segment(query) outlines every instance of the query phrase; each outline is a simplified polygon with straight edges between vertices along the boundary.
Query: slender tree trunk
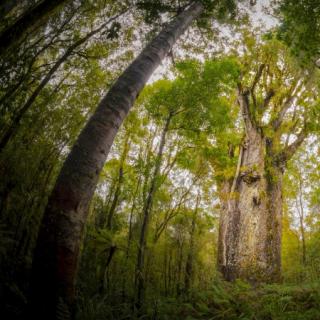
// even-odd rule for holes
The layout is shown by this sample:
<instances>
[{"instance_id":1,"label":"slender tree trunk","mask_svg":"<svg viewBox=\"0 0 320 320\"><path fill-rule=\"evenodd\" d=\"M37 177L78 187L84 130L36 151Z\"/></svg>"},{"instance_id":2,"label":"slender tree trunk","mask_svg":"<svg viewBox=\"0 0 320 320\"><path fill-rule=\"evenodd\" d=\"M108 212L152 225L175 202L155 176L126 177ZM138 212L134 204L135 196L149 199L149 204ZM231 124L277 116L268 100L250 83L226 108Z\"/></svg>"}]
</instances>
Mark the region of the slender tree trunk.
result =
<instances>
[{"instance_id":1,"label":"slender tree trunk","mask_svg":"<svg viewBox=\"0 0 320 320\"><path fill-rule=\"evenodd\" d=\"M71 0L54 0L56 1L48 0L39 1L38 5L28 10L20 17L10 26L3 31L0 35L0 56L6 50L13 45L19 42L23 37L31 31L31 28L34 28L46 22L53 13L61 6L70 1Z\"/></svg>"},{"instance_id":2,"label":"slender tree trunk","mask_svg":"<svg viewBox=\"0 0 320 320\"><path fill-rule=\"evenodd\" d=\"M176 278L176 294L178 297L180 296L182 292L181 279L182 269L183 261L183 257L184 241L182 237L179 239L178 240L178 248L177 267L176 271L177 269L175 280Z\"/></svg>"},{"instance_id":3,"label":"slender tree trunk","mask_svg":"<svg viewBox=\"0 0 320 320\"><path fill-rule=\"evenodd\" d=\"M94 193L100 172L106 159L115 136L119 128L137 97L149 78L180 36L203 10L203 4L196 2L169 24L165 28L141 53L118 79L107 94L101 101L95 113L90 119L78 138L62 168L44 214L33 262L31 302L32 314L48 319L56 319L58 310L64 309L71 316L75 295L75 285L80 245L87 216L88 206Z\"/></svg>"},{"instance_id":4,"label":"slender tree trunk","mask_svg":"<svg viewBox=\"0 0 320 320\"><path fill-rule=\"evenodd\" d=\"M194 248L194 240L196 225L196 221L198 212L199 200L200 200L199 195L197 201L197 202L192 221L190 236L189 251L187 257L186 265L185 280L185 293L188 294L193 275L193 263L195 251Z\"/></svg>"},{"instance_id":5,"label":"slender tree trunk","mask_svg":"<svg viewBox=\"0 0 320 320\"><path fill-rule=\"evenodd\" d=\"M127 155L129 151L129 136L127 136L125 141L124 148L123 152L121 156L119 169L118 180L116 188L109 212L108 211L107 224L107 229L111 230L112 228L112 223L113 217L119 202L119 199L123 182L123 175L124 163L126 159Z\"/></svg>"},{"instance_id":6,"label":"slender tree trunk","mask_svg":"<svg viewBox=\"0 0 320 320\"><path fill-rule=\"evenodd\" d=\"M164 257L164 267L163 265L164 270L163 274L164 288L164 296L167 297L168 295L168 266L167 268L168 262L168 249L166 244L165 248Z\"/></svg>"},{"instance_id":7,"label":"slender tree trunk","mask_svg":"<svg viewBox=\"0 0 320 320\"><path fill-rule=\"evenodd\" d=\"M129 219L128 234L126 250L125 255L125 262L123 266L122 285L122 297L123 301L125 301L126 293L126 284L128 283L128 279L124 276L128 270L129 253L130 255L131 244L133 236L133 232L132 228L133 224L133 215L136 208L136 200L138 193L141 181L141 176L140 176L137 183L135 191L133 197L132 207L131 207Z\"/></svg>"},{"instance_id":8,"label":"slender tree trunk","mask_svg":"<svg viewBox=\"0 0 320 320\"><path fill-rule=\"evenodd\" d=\"M112 229L112 225L113 217L119 202L119 198L121 193L121 189L123 182L123 175L124 163L126 159L127 155L129 151L129 135L128 135L125 140L123 152L121 156L119 169L118 180L116 188L108 215L107 220L107 226L106 224L107 229L111 230ZM106 289L106 281L105 281L107 274L109 266L115 253L117 248L115 245L111 245L108 251L109 251L103 279L102 280L102 289Z\"/></svg>"},{"instance_id":9,"label":"slender tree trunk","mask_svg":"<svg viewBox=\"0 0 320 320\"><path fill-rule=\"evenodd\" d=\"M302 189L302 182L300 177L299 182L299 184L298 199L296 199L297 211L298 209L299 217L300 229L302 245L302 263L305 267L306 263L306 246L305 235L304 216L304 212L302 194L303 190Z\"/></svg>"},{"instance_id":10,"label":"slender tree trunk","mask_svg":"<svg viewBox=\"0 0 320 320\"><path fill-rule=\"evenodd\" d=\"M137 298L136 299L136 304L138 310L141 307L143 300L145 285L144 276L145 278L144 265L146 244L146 240L149 222L150 215L152 208L154 195L156 190L156 184L157 180L160 170L166 138L172 116L172 114L170 114L167 119L161 135L160 143L158 153L156 159L155 166L150 183L149 191L144 206L142 213L143 220L140 235L138 251L136 270L136 277L135 281Z\"/></svg>"}]
</instances>

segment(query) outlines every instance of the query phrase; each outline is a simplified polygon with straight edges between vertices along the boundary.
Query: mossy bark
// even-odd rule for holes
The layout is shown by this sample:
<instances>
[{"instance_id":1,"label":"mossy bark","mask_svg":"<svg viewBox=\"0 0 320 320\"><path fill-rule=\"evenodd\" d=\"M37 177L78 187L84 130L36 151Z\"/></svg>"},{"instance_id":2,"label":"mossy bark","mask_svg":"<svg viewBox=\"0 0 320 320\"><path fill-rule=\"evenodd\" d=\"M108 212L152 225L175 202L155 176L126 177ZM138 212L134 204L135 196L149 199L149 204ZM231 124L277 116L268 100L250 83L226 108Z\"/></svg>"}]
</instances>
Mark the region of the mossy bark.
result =
<instances>
[{"instance_id":1,"label":"mossy bark","mask_svg":"<svg viewBox=\"0 0 320 320\"><path fill-rule=\"evenodd\" d=\"M277 162L267 139L261 130L253 124L247 116L248 101L242 96L243 100L241 101L246 135L239 158L239 170L233 179L226 180L221 187L221 212L218 251L218 267L224 278L230 281L240 278L253 283L258 282L278 282L281 278L281 231L282 209L282 188L283 168L282 164Z\"/></svg>"},{"instance_id":2,"label":"mossy bark","mask_svg":"<svg viewBox=\"0 0 320 320\"><path fill-rule=\"evenodd\" d=\"M282 191L282 169L270 163L267 159L265 139L257 136L249 140L243 154L241 171L237 179L235 190L231 193L231 181L225 181L221 194L222 198L222 213L220 221L218 258L219 268L225 279L230 280L241 278L253 282L270 282L279 281L281 276L281 261L280 257L281 249Z\"/></svg>"}]
</instances>

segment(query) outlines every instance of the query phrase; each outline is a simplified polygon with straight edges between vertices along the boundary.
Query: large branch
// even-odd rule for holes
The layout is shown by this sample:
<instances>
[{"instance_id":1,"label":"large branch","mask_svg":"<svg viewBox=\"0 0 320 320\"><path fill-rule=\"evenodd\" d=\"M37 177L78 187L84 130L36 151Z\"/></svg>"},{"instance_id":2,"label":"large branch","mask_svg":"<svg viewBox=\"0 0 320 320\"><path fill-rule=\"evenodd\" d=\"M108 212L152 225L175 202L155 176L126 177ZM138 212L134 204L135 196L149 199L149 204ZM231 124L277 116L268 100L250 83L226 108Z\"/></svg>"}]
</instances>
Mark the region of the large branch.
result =
<instances>
[{"instance_id":1,"label":"large branch","mask_svg":"<svg viewBox=\"0 0 320 320\"><path fill-rule=\"evenodd\" d=\"M283 149L280 153L278 158L281 162L285 162L291 159L297 150L302 144L307 136L307 132L306 125L305 125L297 136L296 140L292 143Z\"/></svg>"},{"instance_id":2,"label":"large branch","mask_svg":"<svg viewBox=\"0 0 320 320\"><path fill-rule=\"evenodd\" d=\"M253 116L250 109L249 94L249 90L245 89L242 88L241 84L238 84L238 102L241 110L242 116L245 126L246 132L248 133L252 131L255 127L255 122L253 118Z\"/></svg>"},{"instance_id":3,"label":"large branch","mask_svg":"<svg viewBox=\"0 0 320 320\"><path fill-rule=\"evenodd\" d=\"M258 83L259 82L262 75L263 71L265 67L265 64L261 64L258 69L255 76L252 84L250 90L250 92L253 102L255 108L257 107L255 91L255 89Z\"/></svg>"},{"instance_id":4,"label":"large branch","mask_svg":"<svg viewBox=\"0 0 320 320\"><path fill-rule=\"evenodd\" d=\"M276 131L279 129L288 110L291 107L294 100L294 97L290 96L291 97L288 97L282 107L278 113L276 118L273 120L272 125L273 129Z\"/></svg>"},{"instance_id":5,"label":"large branch","mask_svg":"<svg viewBox=\"0 0 320 320\"><path fill-rule=\"evenodd\" d=\"M252 84L251 88L251 92L254 92L256 86L260 80L261 77L264 69L266 65L265 64L261 64L259 67Z\"/></svg>"},{"instance_id":6,"label":"large branch","mask_svg":"<svg viewBox=\"0 0 320 320\"><path fill-rule=\"evenodd\" d=\"M260 105L260 109L265 111L268 106L272 98L275 95L276 91L275 93L274 89L270 89L267 93L264 99L262 104Z\"/></svg>"},{"instance_id":7,"label":"large branch","mask_svg":"<svg viewBox=\"0 0 320 320\"><path fill-rule=\"evenodd\" d=\"M0 2L0 19L4 21L4 19L8 13L9 14L21 1L22 0L4 0Z\"/></svg>"},{"instance_id":8,"label":"large branch","mask_svg":"<svg viewBox=\"0 0 320 320\"><path fill-rule=\"evenodd\" d=\"M301 81L297 78L293 83L288 92L287 98L284 103L274 120L272 120L271 124L273 128L275 131L279 129L283 122L285 116L287 112L291 106L294 100L294 97L296 97L298 93L298 91L302 89L303 87L303 82Z\"/></svg>"}]
</instances>

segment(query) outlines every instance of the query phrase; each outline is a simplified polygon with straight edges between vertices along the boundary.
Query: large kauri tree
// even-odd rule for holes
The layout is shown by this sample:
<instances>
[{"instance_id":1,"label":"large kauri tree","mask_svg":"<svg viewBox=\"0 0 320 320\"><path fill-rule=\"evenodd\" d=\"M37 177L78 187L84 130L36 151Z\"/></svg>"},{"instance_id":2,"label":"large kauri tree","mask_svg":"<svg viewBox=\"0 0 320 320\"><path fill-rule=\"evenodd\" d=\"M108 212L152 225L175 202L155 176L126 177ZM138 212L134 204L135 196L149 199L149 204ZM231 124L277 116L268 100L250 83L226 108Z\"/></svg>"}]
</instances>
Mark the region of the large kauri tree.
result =
<instances>
[{"instance_id":1,"label":"large kauri tree","mask_svg":"<svg viewBox=\"0 0 320 320\"><path fill-rule=\"evenodd\" d=\"M231 169L233 173L224 179L220 184L221 206L221 213L218 249L218 266L225 279L230 280L240 278L253 282L272 282L281 280L281 241L283 176L287 163L306 138L312 128L311 116L317 101L318 85L317 87L318 71L312 70L301 70L284 45L274 39L261 44L254 43L253 38L247 38L245 54L239 59L242 72L238 83L236 98L240 111L244 133L238 148L233 144L229 144L228 157L236 160L237 164Z\"/></svg>"}]
</instances>

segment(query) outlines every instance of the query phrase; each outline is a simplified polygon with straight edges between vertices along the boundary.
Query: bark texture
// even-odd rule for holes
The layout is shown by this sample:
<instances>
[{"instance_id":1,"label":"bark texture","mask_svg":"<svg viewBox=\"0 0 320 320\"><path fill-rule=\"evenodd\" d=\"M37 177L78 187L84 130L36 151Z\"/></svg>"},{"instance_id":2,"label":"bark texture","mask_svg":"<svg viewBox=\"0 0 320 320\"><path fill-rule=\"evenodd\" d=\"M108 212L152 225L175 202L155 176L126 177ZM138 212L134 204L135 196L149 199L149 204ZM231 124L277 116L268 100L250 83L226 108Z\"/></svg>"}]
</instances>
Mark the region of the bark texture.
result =
<instances>
[{"instance_id":1,"label":"bark texture","mask_svg":"<svg viewBox=\"0 0 320 320\"><path fill-rule=\"evenodd\" d=\"M240 147L238 169L233 180L225 181L221 189L222 209L220 223L218 253L218 266L225 279L230 281L240 278L253 282L272 282L279 281L281 276L281 230L282 208L282 192L283 162L277 162L269 141L255 124L250 115L248 93L240 92L238 98L242 111L242 115L245 125L245 131L246 135L243 143Z\"/></svg>"},{"instance_id":2,"label":"bark texture","mask_svg":"<svg viewBox=\"0 0 320 320\"><path fill-rule=\"evenodd\" d=\"M291 106L300 86L299 82L294 80L286 98L282 100L282 105L277 107L277 111L267 124L263 124L257 115L257 107L266 110L276 92L273 88L266 90L266 96L259 106L254 91L267 65L261 64L250 88L243 88L240 82L238 86L238 102L241 110L245 132L245 138L240 148L237 168L233 179L229 179L223 182L220 189L221 199L221 213L218 246L218 267L225 279L231 281L237 278L242 278L252 283L261 282L277 282L281 280L281 236L282 214L282 187L283 175L287 162L291 158L307 136L307 126L305 117L303 121L303 127L296 133L294 125L288 135L294 132L296 139L289 145L288 140L284 145L281 141L281 131L286 113ZM229 157L234 157L234 148L229 148Z\"/></svg>"},{"instance_id":3,"label":"bark texture","mask_svg":"<svg viewBox=\"0 0 320 320\"><path fill-rule=\"evenodd\" d=\"M99 175L104 164L115 136L120 126L140 92L153 72L168 53L176 41L192 22L203 10L202 4L196 2L169 24L165 28L142 52L122 74L99 104L96 111L90 119L77 140L63 166L47 205L42 222L35 252L32 276L32 290L31 309L34 316L45 319L68 319L72 316L75 293L75 284L81 239L87 216L88 206L95 190Z\"/></svg>"}]
</instances>

